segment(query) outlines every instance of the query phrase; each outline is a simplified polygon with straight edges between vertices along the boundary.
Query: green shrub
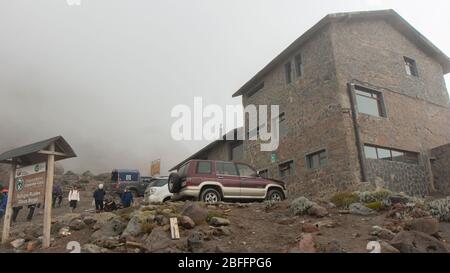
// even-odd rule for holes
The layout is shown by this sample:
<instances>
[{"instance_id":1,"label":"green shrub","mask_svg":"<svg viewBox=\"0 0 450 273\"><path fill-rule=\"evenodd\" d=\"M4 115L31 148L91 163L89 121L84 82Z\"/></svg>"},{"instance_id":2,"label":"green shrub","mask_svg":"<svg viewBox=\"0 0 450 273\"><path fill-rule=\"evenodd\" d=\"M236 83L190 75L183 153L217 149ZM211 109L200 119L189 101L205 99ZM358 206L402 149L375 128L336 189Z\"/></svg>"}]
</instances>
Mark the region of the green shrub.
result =
<instances>
[{"instance_id":1,"label":"green shrub","mask_svg":"<svg viewBox=\"0 0 450 273\"><path fill-rule=\"evenodd\" d=\"M340 208L346 208L351 204L359 202L359 197L357 194L349 192L338 192L331 197L330 201L335 205Z\"/></svg>"},{"instance_id":2,"label":"green shrub","mask_svg":"<svg viewBox=\"0 0 450 273\"><path fill-rule=\"evenodd\" d=\"M365 206L371 209L376 211L380 211L384 209L385 207L384 202L380 201L376 201L374 202L373 202L365 204Z\"/></svg>"}]
</instances>

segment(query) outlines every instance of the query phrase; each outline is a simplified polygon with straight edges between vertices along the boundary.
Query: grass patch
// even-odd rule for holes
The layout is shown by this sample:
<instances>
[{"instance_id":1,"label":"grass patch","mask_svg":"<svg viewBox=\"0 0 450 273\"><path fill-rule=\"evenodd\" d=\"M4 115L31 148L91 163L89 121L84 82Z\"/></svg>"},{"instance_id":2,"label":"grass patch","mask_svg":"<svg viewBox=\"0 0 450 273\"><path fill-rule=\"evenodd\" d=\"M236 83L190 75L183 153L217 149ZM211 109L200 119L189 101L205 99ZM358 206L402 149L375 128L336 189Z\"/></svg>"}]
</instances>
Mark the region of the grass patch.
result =
<instances>
[{"instance_id":1,"label":"grass patch","mask_svg":"<svg viewBox=\"0 0 450 273\"><path fill-rule=\"evenodd\" d=\"M335 194L334 194L330 200L330 201L338 207L341 208L346 208L351 204L359 202L359 197L357 194L349 192L339 192Z\"/></svg>"},{"instance_id":2,"label":"grass patch","mask_svg":"<svg viewBox=\"0 0 450 273\"><path fill-rule=\"evenodd\" d=\"M211 219L215 217L223 218L227 218L226 217L223 213L216 211L208 211L208 213L206 219L207 222L210 222Z\"/></svg>"},{"instance_id":3,"label":"grass patch","mask_svg":"<svg viewBox=\"0 0 450 273\"><path fill-rule=\"evenodd\" d=\"M385 206L383 202L381 201L374 201L376 202L372 202L365 204L365 206L373 210L377 211L381 211L385 209Z\"/></svg>"}]
</instances>

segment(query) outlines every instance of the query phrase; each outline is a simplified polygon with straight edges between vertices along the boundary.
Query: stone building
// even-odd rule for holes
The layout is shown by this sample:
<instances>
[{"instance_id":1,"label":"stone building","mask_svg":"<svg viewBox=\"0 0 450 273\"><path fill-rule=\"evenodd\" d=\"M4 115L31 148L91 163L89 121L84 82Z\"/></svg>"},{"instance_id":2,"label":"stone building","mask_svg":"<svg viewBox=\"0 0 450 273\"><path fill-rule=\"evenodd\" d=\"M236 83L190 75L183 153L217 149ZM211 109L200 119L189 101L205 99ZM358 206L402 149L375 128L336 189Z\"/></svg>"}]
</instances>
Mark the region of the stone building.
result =
<instances>
[{"instance_id":1,"label":"stone building","mask_svg":"<svg viewBox=\"0 0 450 273\"><path fill-rule=\"evenodd\" d=\"M243 161L255 166L263 175L287 181L290 195L328 195L334 192L351 188L364 180L393 190L415 195L425 195L436 189L443 189L442 185L437 186L433 176L430 149L450 143L450 107L449 98L443 75L450 72L450 59L393 10L377 11L329 14L294 42L238 90L233 96L242 96L243 105L280 105L280 146L275 152L260 152L260 141L243 140ZM208 154L219 153L214 159L230 160L217 143L208 149ZM244 122L248 128L248 119ZM266 126L270 129L270 120Z\"/></svg>"}]
</instances>

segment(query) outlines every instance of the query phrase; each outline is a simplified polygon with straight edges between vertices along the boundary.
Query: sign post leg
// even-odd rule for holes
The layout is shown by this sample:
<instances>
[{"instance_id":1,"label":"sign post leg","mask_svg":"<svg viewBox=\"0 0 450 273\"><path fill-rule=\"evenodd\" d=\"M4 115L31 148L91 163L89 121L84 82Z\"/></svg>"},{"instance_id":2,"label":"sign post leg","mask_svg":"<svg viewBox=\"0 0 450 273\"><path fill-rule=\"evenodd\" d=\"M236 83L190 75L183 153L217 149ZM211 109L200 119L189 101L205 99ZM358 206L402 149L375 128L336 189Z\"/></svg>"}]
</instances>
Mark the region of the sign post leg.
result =
<instances>
[{"instance_id":1,"label":"sign post leg","mask_svg":"<svg viewBox=\"0 0 450 273\"><path fill-rule=\"evenodd\" d=\"M50 247L51 237L51 223L52 201L53 182L54 178L54 166L55 158L54 154L49 154L47 162L47 175L46 179L45 198L44 213L43 238L43 248L47 248ZM55 151L55 146L53 142L50 147L50 151L53 152Z\"/></svg>"},{"instance_id":2,"label":"sign post leg","mask_svg":"<svg viewBox=\"0 0 450 273\"><path fill-rule=\"evenodd\" d=\"M7 243L9 239L11 222L12 208L12 199L14 192L16 166L16 164L14 161L11 166L11 171L9 181L9 186L8 195L7 206L5 214L3 230L2 237L2 244L3 244Z\"/></svg>"}]
</instances>

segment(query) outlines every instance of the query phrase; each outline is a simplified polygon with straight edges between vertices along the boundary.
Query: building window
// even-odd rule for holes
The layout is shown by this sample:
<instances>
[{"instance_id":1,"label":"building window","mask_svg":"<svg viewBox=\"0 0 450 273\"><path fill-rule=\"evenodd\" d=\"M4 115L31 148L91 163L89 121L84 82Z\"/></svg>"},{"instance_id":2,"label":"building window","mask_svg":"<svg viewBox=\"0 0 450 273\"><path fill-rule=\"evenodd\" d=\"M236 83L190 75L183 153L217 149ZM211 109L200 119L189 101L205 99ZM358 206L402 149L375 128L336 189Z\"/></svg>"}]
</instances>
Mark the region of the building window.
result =
<instances>
[{"instance_id":1,"label":"building window","mask_svg":"<svg viewBox=\"0 0 450 273\"><path fill-rule=\"evenodd\" d=\"M293 161L290 161L283 163L279 165L279 176L283 178L286 177L290 176L294 174L294 163Z\"/></svg>"},{"instance_id":2,"label":"building window","mask_svg":"<svg viewBox=\"0 0 450 273\"><path fill-rule=\"evenodd\" d=\"M405 67L407 75L412 76L418 77L418 71L416 61L410 58L406 57L404 57Z\"/></svg>"},{"instance_id":3,"label":"building window","mask_svg":"<svg viewBox=\"0 0 450 273\"><path fill-rule=\"evenodd\" d=\"M301 77L303 74L303 69L302 56L301 54L297 54L294 59L295 65L296 76L299 77Z\"/></svg>"},{"instance_id":4,"label":"building window","mask_svg":"<svg viewBox=\"0 0 450 273\"><path fill-rule=\"evenodd\" d=\"M327 157L326 150L321 150L321 151L308 155L307 156L307 165L308 169L318 169L325 166L327 162Z\"/></svg>"},{"instance_id":5,"label":"building window","mask_svg":"<svg viewBox=\"0 0 450 273\"><path fill-rule=\"evenodd\" d=\"M394 149L388 148L379 147L370 145L365 145L364 150L366 158L371 159L375 159L400 162L415 164L418 164L418 154L413 152L402 151Z\"/></svg>"},{"instance_id":6,"label":"building window","mask_svg":"<svg viewBox=\"0 0 450 273\"><path fill-rule=\"evenodd\" d=\"M211 167L212 169L212 165L211 162L198 162L197 167L197 174L211 174L212 172Z\"/></svg>"},{"instance_id":7,"label":"building window","mask_svg":"<svg viewBox=\"0 0 450 273\"><path fill-rule=\"evenodd\" d=\"M379 92L365 88L356 86L355 88L357 107L358 105L358 112L379 117L386 117L386 115L383 107L384 105L382 94Z\"/></svg>"},{"instance_id":8,"label":"building window","mask_svg":"<svg viewBox=\"0 0 450 273\"><path fill-rule=\"evenodd\" d=\"M265 178L267 178L265 179L269 178L269 176L268 169L263 169L265 170L260 170L258 173L260 177Z\"/></svg>"},{"instance_id":9,"label":"building window","mask_svg":"<svg viewBox=\"0 0 450 273\"><path fill-rule=\"evenodd\" d=\"M288 84L292 82L292 69L291 62L287 62L289 63L286 63L284 67L285 71L285 75L286 83Z\"/></svg>"},{"instance_id":10,"label":"building window","mask_svg":"<svg viewBox=\"0 0 450 273\"><path fill-rule=\"evenodd\" d=\"M230 156L231 161L240 160L244 159L243 158L244 150L243 143L241 142L237 142L239 143L233 144L231 147L231 151Z\"/></svg>"},{"instance_id":11,"label":"building window","mask_svg":"<svg viewBox=\"0 0 450 273\"><path fill-rule=\"evenodd\" d=\"M281 136L285 136L287 133L287 129L288 131L286 124L286 116L284 112L279 115L279 135Z\"/></svg>"}]
</instances>

